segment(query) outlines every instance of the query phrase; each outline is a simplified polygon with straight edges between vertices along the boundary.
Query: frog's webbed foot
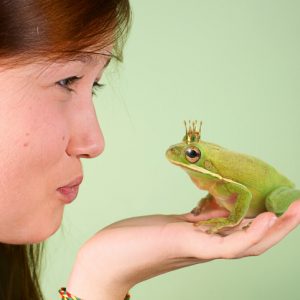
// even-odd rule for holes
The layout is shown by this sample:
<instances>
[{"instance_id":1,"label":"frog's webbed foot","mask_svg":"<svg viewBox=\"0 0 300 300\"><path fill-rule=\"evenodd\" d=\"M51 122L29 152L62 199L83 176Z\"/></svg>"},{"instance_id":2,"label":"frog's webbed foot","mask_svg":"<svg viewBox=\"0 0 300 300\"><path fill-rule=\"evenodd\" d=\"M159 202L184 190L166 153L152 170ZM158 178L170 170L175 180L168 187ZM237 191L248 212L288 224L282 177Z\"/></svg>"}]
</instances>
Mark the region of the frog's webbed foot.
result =
<instances>
[{"instance_id":1,"label":"frog's webbed foot","mask_svg":"<svg viewBox=\"0 0 300 300\"><path fill-rule=\"evenodd\" d=\"M196 216L203 212L213 210L219 208L219 206L216 201L214 197L210 194L207 194L205 197L200 200L198 204L198 205L190 212Z\"/></svg>"},{"instance_id":2,"label":"frog's webbed foot","mask_svg":"<svg viewBox=\"0 0 300 300\"><path fill-rule=\"evenodd\" d=\"M204 225L205 226L209 226L208 230L205 232L210 233L218 233L221 229L231 227L233 227L239 224L240 223L239 221L228 218L212 218L214 219L205 220L194 223L194 226L200 226Z\"/></svg>"}]
</instances>

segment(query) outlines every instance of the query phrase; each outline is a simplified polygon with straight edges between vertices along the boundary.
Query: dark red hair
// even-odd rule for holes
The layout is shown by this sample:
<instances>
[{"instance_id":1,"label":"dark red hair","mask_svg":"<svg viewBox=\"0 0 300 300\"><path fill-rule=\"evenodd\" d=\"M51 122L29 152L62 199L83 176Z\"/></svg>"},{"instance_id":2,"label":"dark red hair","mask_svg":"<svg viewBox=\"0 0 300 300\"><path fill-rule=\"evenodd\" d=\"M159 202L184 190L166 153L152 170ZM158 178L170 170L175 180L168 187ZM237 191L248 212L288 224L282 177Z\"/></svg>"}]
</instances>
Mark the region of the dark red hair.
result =
<instances>
[{"instance_id":1,"label":"dark red hair","mask_svg":"<svg viewBox=\"0 0 300 300\"><path fill-rule=\"evenodd\" d=\"M13 0L11 1L1 1L0 12L0 64L5 66L9 64L16 65L22 65L41 60L60 60L71 59L79 55L91 52L101 53L101 50L107 46L114 44L114 51L113 56L122 62L122 51L124 42L130 27L131 15L130 8L128 0L78 0L74 1L66 0L29 0L19 1Z\"/></svg>"}]
</instances>

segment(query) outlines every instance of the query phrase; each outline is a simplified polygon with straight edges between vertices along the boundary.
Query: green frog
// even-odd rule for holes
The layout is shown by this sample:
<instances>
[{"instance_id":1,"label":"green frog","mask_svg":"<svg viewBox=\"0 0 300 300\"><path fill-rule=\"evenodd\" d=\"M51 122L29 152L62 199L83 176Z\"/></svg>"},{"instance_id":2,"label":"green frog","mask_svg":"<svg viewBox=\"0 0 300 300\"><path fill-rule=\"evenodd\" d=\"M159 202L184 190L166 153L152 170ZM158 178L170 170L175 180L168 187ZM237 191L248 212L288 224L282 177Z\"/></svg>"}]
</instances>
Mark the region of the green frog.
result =
<instances>
[{"instance_id":1,"label":"green frog","mask_svg":"<svg viewBox=\"0 0 300 300\"><path fill-rule=\"evenodd\" d=\"M285 176L278 172L275 168L263 161L255 157L226 149L216 144L201 140L201 130L202 122L200 122L198 127L197 121L185 123L186 132L181 143L170 146L166 152L167 159L172 163L182 168L189 176L196 186L200 189L208 191L207 195L199 201L198 205L192 211L195 215L199 215L203 211L209 208L218 207L222 207L229 211L228 217L221 217L195 222L195 226L204 225L209 226L208 233L216 233L224 228L237 226L245 217L252 218L265 211L270 211L279 216L284 213L292 202L300 198L300 190L295 189L294 183Z\"/></svg>"}]
</instances>

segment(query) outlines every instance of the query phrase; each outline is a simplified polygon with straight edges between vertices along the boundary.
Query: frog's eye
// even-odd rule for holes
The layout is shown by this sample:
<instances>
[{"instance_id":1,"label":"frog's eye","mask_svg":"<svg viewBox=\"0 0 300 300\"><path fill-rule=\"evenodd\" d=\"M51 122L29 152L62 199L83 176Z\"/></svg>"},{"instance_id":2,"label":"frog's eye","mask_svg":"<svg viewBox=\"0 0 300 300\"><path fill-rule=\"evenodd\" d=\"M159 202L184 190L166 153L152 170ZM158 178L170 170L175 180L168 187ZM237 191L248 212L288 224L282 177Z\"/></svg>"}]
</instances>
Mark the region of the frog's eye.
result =
<instances>
[{"instance_id":1,"label":"frog's eye","mask_svg":"<svg viewBox=\"0 0 300 300\"><path fill-rule=\"evenodd\" d=\"M194 163L198 161L201 157L201 153L199 149L196 147L190 147L185 150L185 156L188 161L192 163Z\"/></svg>"}]
</instances>

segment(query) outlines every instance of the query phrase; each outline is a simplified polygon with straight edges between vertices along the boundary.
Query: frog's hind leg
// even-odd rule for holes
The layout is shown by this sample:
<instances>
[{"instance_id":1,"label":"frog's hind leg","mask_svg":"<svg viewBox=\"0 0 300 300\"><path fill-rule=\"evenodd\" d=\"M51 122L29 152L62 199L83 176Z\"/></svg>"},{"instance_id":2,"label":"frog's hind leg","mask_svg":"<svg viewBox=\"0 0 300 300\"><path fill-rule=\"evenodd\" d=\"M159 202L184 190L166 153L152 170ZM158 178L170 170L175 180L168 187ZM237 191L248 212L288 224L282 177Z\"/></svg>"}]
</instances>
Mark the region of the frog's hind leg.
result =
<instances>
[{"instance_id":1,"label":"frog's hind leg","mask_svg":"<svg viewBox=\"0 0 300 300\"><path fill-rule=\"evenodd\" d=\"M266 208L268 211L273 212L278 216L282 215L288 208L290 204L299 199L300 199L300 190L288 187L279 187L270 193L266 198L265 204Z\"/></svg>"},{"instance_id":2,"label":"frog's hind leg","mask_svg":"<svg viewBox=\"0 0 300 300\"><path fill-rule=\"evenodd\" d=\"M215 198L209 193L199 201L198 204L198 205L190 212L196 216L203 212L214 210L220 207L217 203Z\"/></svg>"}]
</instances>

